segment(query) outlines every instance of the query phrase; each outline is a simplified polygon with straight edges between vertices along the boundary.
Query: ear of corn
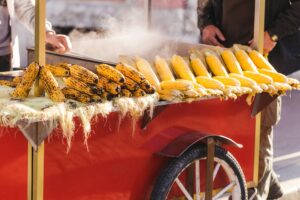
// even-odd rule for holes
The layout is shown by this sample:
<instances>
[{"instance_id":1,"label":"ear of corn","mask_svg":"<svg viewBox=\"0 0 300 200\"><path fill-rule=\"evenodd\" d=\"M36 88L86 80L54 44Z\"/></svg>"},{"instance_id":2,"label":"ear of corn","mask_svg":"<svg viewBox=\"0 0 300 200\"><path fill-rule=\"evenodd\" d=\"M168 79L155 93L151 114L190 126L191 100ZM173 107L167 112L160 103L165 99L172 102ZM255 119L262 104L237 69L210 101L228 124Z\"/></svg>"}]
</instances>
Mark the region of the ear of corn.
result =
<instances>
[{"instance_id":1,"label":"ear of corn","mask_svg":"<svg viewBox=\"0 0 300 200\"><path fill-rule=\"evenodd\" d=\"M193 82L186 80L180 79L178 79L174 81L163 81L161 82L161 86L163 90L173 90L173 89L182 91L189 90L194 88Z\"/></svg>"},{"instance_id":2,"label":"ear of corn","mask_svg":"<svg viewBox=\"0 0 300 200\"><path fill-rule=\"evenodd\" d=\"M240 65L238 61L231 50L227 49L221 52L221 56L227 68L231 73L235 73L241 75L243 74L243 72Z\"/></svg>"},{"instance_id":3,"label":"ear of corn","mask_svg":"<svg viewBox=\"0 0 300 200\"><path fill-rule=\"evenodd\" d=\"M127 97L131 97L134 95L129 91L131 90L126 89L122 89L121 92L122 96Z\"/></svg>"},{"instance_id":4,"label":"ear of corn","mask_svg":"<svg viewBox=\"0 0 300 200\"><path fill-rule=\"evenodd\" d=\"M96 65L96 69L98 74L101 76L106 77L108 79L120 84L125 82L125 78L122 73L121 74L118 70L111 66L106 64L99 64L101 65Z\"/></svg>"},{"instance_id":5,"label":"ear of corn","mask_svg":"<svg viewBox=\"0 0 300 200\"><path fill-rule=\"evenodd\" d=\"M292 88L289 84L280 82L275 82L273 85L279 90L285 92L292 89Z\"/></svg>"},{"instance_id":6,"label":"ear of corn","mask_svg":"<svg viewBox=\"0 0 300 200\"><path fill-rule=\"evenodd\" d=\"M95 86L90 85L77 79L73 77L67 77L69 78L64 78L64 83L65 81L66 86L72 88L89 95L101 94L100 90Z\"/></svg>"},{"instance_id":7,"label":"ear of corn","mask_svg":"<svg viewBox=\"0 0 300 200\"><path fill-rule=\"evenodd\" d=\"M100 96L98 95L92 95L91 97L90 95L92 102L98 102L96 103L102 102L102 100Z\"/></svg>"},{"instance_id":8,"label":"ear of corn","mask_svg":"<svg viewBox=\"0 0 300 200\"><path fill-rule=\"evenodd\" d=\"M254 93L259 93L263 91L261 87L259 87L259 85L253 80L244 76L238 74L232 73L230 73L229 76L230 77L234 78L240 81L242 87L247 87L252 89Z\"/></svg>"},{"instance_id":9,"label":"ear of corn","mask_svg":"<svg viewBox=\"0 0 300 200\"><path fill-rule=\"evenodd\" d=\"M21 76L17 76L13 78L12 81L13 82L17 85L18 84L22 81L22 77Z\"/></svg>"},{"instance_id":10,"label":"ear of corn","mask_svg":"<svg viewBox=\"0 0 300 200\"><path fill-rule=\"evenodd\" d=\"M62 89L62 92L67 99L70 99L75 100L82 103L89 103L93 102L93 100L90 96L79 91L75 89L66 87Z\"/></svg>"},{"instance_id":11,"label":"ear of corn","mask_svg":"<svg viewBox=\"0 0 300 200\"><path fill-rule=\"evenodd\" d=\"M183 91L183 95L184 94L186 98L199 98L199 94L195 89L191 89L189 90ZM201 93L202 95L202 92Z\"/></svg>"},{"instance_id":12,"label":"ear of corn","mask_svg":"<svg viewBox=\"0 0 300 200\"><path fill-rule=\"evenodd\" d=\"M81 66L77 65L72 65L70 68L70 75L75 78L81 81L90 84L94 84L95 86L98 82L98 76L94 73L87 69Z\"/></svg>"},{"instance_id":13,"label":"ear of corn","mask_svg":"<svg viewBox=\"0 0 300 200\"><path fill-rule=\"evenodd\" d=\"M29 96L28 95L33 84L35 80L38 75L39 71L40 68L38 64L34 63L32 63L27 67L26 71L25 71L21 81L16 87L11 96L12 96L12 99L17 99L22 100Z\"/></svg>"},{"instance_id":14,"label":"ear of corn","mask_svg":"<svg viewBox=\"0 0 300 200\"><path fill-rule=\"evenodd\" d=\"M131 67L128 65L121 63L120 63L116 65L116 69L120 71L124 76L129 78L138 83L144 82L142 81L146 79L145 78L142 74L132 67Z\"/></svg>"},{"instance_id":15,"label":"ear of corn","mask_svg":"<svg viewBox=\"0 0 300 200\"><path fill-rule=\"evenodd\" d=\"M224 90L225 88L224 84L218 80L211 78L202 76L198 76L197 78L196 76L197 83L205 87L205 88L212 89Z\"/></svg>"},{"instance_id":16,"label":"ear of corn","mask_svg":"<svg viewBox=\"0 0 300 200\"><path fill-rule=\"evenodd\" d=\"M40 69L40 79L43 86L46 92L46 93L51 100L55 102L62 102L65 100L65 96L64 95L60 89L56 80L51 72L51 71L44 67Z\"/></svg>"},{"instance_id":17,"label":"ear of corn","mask_svg":"<svg viewBox=\"0 0 300 200\"><path fill-rule=\"evenodd\" d=\"M109 82L105 84L104 85L104 89L108 92L114 95L116 95L120 93L121 91L121 86L114 82Z\"/></svg>"},{"instance_id":18,"label":"ear of corn","mask_svg":"<svg viewBox=\"0 0 300 200\"><path fill-rule=\"evenodd\" d=\"M258 68L268 69L274 71L276 71L266 58L264 58L262 54L261 55L258 51L254 50L252 50L249 52L249 56L254 63Z\"/></svg>"},{"instance_id":19,"label":"ear of corn","mask_svg":"<svg viewBox=\"0 0 300 200\"><path fill-rule=\"evenodd\" d=\"M141 97L146 95L146 92L140 88L138 89L137 90L133 92L133 96L136 97Z\"/></svg>"},{"instance_id":20,"label":"ear of corn","mask_svg":"<svg viewBox=\"0 0 300 200\"><path fill-rule=\"evenodd\" d=\"M134 91L138 89L139 88L141 87L137 84L139 83L137 83L131 79L127 77L125 79L125 84L126 88L130 90L130 91ZM145 81L141 82L144 83L144 82Z\"/></svg>"},{"instance_id":21,"label":"ear of corn","mask_svg":"<svg viewBox=\"0 0 300 200\"><path fill-rule=\"evenodd\" d=\"M273 82L272 78L263 74L255 73L257 72L248 71L244 71L244 76L249 78L255 81L260 84L262 83L263 84L272 84Z\"/></svg>"},{"instance_id":22,"label":"ear of corn","mask_svg":"<svg viewBox=\"0 0 300 200\"><path fill-rule=\"evenodd\" d=\"M18 84L12 81L6 80L0 80L0 84L1 86L16 87L17 85Z\"/></svg>"},{"instance_id":23,"label":"ear of corn","mask_svg":"<svg viewBox=\"0 0 300 200\"><path fill-rule=\"evenodd\" d=\"M108 100L108 101L112 100L114 96L106 91L105 91L100 95L103 100Z\"/></svg>"},{"instance_id":24,"label":"ear of corn","mask_svg":"<svg viewBox=\"0 0 300 200\"><path fill-rule=\"evenodd\" d=\"M226 86L236 86L240 87L241 85L241 84L237 79L229 77L221 76L217 76L213 77L213 78L221 82Z\"/></svg>"},{"instance_id":25,"label":"ear of corn","mask_svg":"<svg viewBox=\"0 0 300 200\"><path fill-rule=\"evenodd\" d=\"M158 56L156 56L155 59L155 64L156 70L161 80L164 81L175 80L175 79L171 70L168 63L165 59Z\"/></svg>"},{"instance_id":26,"label":"ear of corn","mask_svg":"<svg viewBox=\"0 0 300 200\"><path fill-rule=\"evenodd\" d=\"M257 68L251 59L248 55L245 50L239 49L235 44L234 47L235 55L240 65L244 71L249 71L258 72L257 69Z\"/></svg>"},{"instance_id":27,"label":"ear of corn","mask_svg":"<svg viewBox=\"0 0 300 200\"><path fill-rule=\"evenodd\" d=\"M182 57L177 55L173 55L171 59L172 66L175 72L179 78L195 82L196 81L195 78L194 74L193 74L188 65Z\"/></svg>"},{"instance_id":28,"label":"ear of corn","mask_svg":"<svg viewBox=\"0 0 300 200\"><path fill-rule=\"evenodd\" d=\"M191 66L195 74L198 76L211 77L211 76L203 62L202 62L200 58L198 58L195 54L191 54L190 57L191 62Z\"/></svg>"},{"instance_id":29,"label":"ear of corn","mask_svg":"<svg viewBox=\"0 0 300 200\"><path fill-rule=\"evenodd\" d=\"M148 80L155 88L159 89L160 87L160 82L154 71L152 67L148 61L142 58L138 57L136 59L136 65L138 70L145 76L146 80Z\"/></svg>"},{"instance_id":30,"label":"ear of corn","mask_svg":"<svg viewBox=\"0 0 300 200\"><path fill-rule=\"evenodd\" d=\"M47 68L54 76L59 77L66 77L70 76L70 70L65 68L66 67L60 67L65 65L54 65L56 66L48 64L44 67Z\"/></svg>"},{"instance_id":31,"label":"ear of corn","mask_svg":"<svg viewBox=\"0 0 300 200\"><path fill-rule=\"evenodd\" d=\"M205 52L205 58L208 65L212 72L215 76L228 76L228 74L225 67L224 66L221 62L219 58L215 55L209 52Z\"/></svg>"},{"instance_id":32,"label":"ear of corn","mask_svg":"<svg viewBox=\"0 0 300 200\"><path fill-rule=\"evenodd\" d=\"M272 78L274 82L287 83L288 83L288 78L284 75L280 73L273 71L271 71L267 69L259 69L259 73L264 74L271 77Z\"/></svg>"}]
</instances>

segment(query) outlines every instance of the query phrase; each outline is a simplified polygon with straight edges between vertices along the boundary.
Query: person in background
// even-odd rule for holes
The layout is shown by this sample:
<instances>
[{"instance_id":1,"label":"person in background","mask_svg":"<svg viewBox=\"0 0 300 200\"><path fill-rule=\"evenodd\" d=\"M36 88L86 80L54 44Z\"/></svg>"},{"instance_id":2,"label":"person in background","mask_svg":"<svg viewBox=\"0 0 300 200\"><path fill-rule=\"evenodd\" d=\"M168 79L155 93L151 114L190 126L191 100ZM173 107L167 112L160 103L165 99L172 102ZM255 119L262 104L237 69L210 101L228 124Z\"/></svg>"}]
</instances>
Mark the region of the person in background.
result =
<instances>
[{"instance_id":1,"label":"person in background","mask_svg":"<svg viewBox=\"0 0 300 200\"><path fill-rule=\"evenodd\" d=\"M19 60L20 56L27 56L25 55L19 55L20 49L21 48L19 41L25 36L24 31L19 31L17 27L20 23L28 29L32 34L34 30L35 20L35 6L32 0L0 0L0 71L9 71L12 67L11 60ZM68 37L64 35L59 35L54 32L51 25L47 20L46 25L46 43L51 46L52 49L59 53L63 53L67 51L71 48L71 44Z\"/></svg>"},{"instance_id":2,"label":"person in background","mask_svg":"<svg viewBox=\"0 0 300 200\"><path fill-rule=\"evenodd\" d=\"M201 34L201 41L206 44L224 47L230 47L235 43L253 46L253 36L255 0L198 0L198 24ZM268 58L277 71L287 75L292 73L300 69L300 0L280 0L274 1L270 0L266 0L266 7L264 41L264 54L269 54ZM256 199L279 199L283 194L279 181L273 169L273 127L280 119L280 98L274 101L262 111L259 169L259 181L257 189L257 194L249 189L249 196L254 193L253 197Z\"/></svg>"}]
</instances>

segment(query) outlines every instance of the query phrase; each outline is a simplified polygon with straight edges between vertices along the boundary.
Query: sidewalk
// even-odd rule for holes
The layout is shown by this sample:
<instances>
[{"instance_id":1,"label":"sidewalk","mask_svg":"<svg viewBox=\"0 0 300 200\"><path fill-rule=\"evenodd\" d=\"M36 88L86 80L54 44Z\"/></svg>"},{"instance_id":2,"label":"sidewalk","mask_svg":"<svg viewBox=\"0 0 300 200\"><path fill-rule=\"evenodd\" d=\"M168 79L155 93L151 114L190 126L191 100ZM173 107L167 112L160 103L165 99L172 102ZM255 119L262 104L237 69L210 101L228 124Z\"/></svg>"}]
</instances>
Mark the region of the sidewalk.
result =
<instances>
[{"instance_id":1,"label":"sidewalk","mask_svg":"<svg viewBox=\"0 0 300 200\"><path fill-rule=\"evenodd\" d=\"M284 189L285 196L279 200L300 200L300 91L295 91L283 97L282 111L281 120L275 129L274 142L274 168L276 172L280 175L280 180Z\"/></svg>"}]
</instances>

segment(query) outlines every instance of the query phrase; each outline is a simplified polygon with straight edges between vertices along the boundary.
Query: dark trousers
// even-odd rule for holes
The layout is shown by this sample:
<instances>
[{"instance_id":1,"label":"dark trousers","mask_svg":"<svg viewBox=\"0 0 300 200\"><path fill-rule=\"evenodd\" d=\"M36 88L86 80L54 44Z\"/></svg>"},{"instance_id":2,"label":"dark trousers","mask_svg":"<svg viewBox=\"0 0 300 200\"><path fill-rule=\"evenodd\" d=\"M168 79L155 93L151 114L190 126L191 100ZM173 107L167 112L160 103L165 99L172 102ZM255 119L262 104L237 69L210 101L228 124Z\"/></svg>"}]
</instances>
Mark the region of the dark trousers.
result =
<instances>
[{"instance_id":1,"label":"dark trousers","mask_svg":"<svg viewBox=\"0 0 300 200\"><path fill-rule=\"evenodd\" d=\"M1 72L6 71L10 71L11 69L11 56L10 54L8 55L0 56L0 70Z\"/></svg>"}]
</instances>

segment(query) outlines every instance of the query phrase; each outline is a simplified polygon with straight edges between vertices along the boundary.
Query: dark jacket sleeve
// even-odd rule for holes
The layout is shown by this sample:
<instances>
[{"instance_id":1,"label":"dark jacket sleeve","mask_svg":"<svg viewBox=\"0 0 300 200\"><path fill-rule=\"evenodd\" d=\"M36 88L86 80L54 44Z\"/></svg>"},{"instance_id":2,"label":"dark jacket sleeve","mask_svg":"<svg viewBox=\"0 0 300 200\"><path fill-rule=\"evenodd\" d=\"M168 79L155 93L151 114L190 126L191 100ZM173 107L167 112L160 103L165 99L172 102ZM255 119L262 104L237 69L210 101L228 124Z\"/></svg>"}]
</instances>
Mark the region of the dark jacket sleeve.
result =
<instances>
[{"instance_id":1,"label":"dark jacket sleeve","mask_svg":"<svg viewBox=\"0 0 300 200\"><path fill-rule=\"evenodd\" d=\"M280 39L288 35L294 34L296 32L300 30L300 0L294 0L288 8L280 13L277 18L270 26L267 30L269 33L276 34L278 37Z\"/></svg>"},{"instance_id":2,"label":"dark jacket sleeve","mask_svg":"<svg viewBox=\"0 0 300 200\"><path fill-rule=\"evenodd\" d=\"M209 0L205 3L198 3L197 13L198 15L198 28L199 28L201 32L202 30L205 26L213 24L215 25L216 23L216 19L214 15L213 3L212 0Z\"/></svg>"}]
</instances>

